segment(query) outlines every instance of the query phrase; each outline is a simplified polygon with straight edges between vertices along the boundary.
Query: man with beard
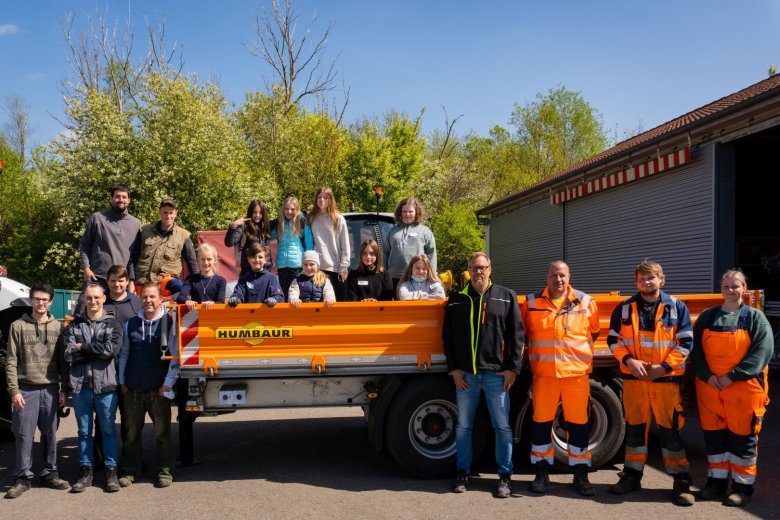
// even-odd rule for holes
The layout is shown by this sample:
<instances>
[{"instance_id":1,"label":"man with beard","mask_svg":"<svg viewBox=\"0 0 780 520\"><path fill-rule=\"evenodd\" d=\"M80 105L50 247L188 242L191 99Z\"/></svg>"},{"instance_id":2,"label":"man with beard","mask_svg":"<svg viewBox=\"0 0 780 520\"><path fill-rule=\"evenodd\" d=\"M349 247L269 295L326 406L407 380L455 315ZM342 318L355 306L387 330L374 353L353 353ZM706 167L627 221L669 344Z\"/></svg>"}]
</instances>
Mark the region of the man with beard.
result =
<instances>
[{"instance_id":1,"label":"man with beard","mask_svg":"<svg viewBox=\"0 0 780 520\"><path fill-rule=\"evenodd\" d=\"M80 255L85 284L98 282L108 294L107 273L110 267L114 265L126 266L129 272L129 291L134 292L133 281L135 277L131 260L133 253L139 246L141 223L137 218L129 214L128 209L131 200L129 190L126 186L118 184L112 187L110 191L110 209L92 214L88 222L83 236L80 242Z\"/></svg>"},{"instance_id":2,"label":"man with beard","mask_svg":"<svg viewBox=\"0 0 780 520\"><path fill-rule=\"evenodd\" d=\"M685 447L680 431L685 422L680 389L685 370L685 363L693 345L693 332L689 311L683 302L660 290L666 281L661 265L654 261L646 259L635 268L635 282L639 292L618 305L612 313L607 341L612 353L618 361L624 380L623 399L626 427L625 469L620 473L620 481L609 488L612 494L626 494L641 488L641 479L648 455L647 438L652 415L658 427L666 472L673 477L673 501L679 506L691 506L695 501L691 488L692 482Z\"/></svg>"},{"instance_id":3,"label":"man with beard","mask_svg":"<svg viewBox=\"0 0 780 520\"><path fill-rule=\"evenodd\" d=\"M454 381L458 411L456 430L457 464L457 479L452 489L456 494L467 491L473 458L472 443L472 430L481 392L484 392L495 434L495 449L499 478L496 496L503 499L511 496L512 452L513 435L509 420L510 403L509 392L521 368L521 359L524 346L524 330L516 295L512 290L492 283L490 258L484 253L478 252L471 255L467 266L472 280L460 292L450 297L445 309L443 340L448 370Z\"/></svg>"}]
</instances>

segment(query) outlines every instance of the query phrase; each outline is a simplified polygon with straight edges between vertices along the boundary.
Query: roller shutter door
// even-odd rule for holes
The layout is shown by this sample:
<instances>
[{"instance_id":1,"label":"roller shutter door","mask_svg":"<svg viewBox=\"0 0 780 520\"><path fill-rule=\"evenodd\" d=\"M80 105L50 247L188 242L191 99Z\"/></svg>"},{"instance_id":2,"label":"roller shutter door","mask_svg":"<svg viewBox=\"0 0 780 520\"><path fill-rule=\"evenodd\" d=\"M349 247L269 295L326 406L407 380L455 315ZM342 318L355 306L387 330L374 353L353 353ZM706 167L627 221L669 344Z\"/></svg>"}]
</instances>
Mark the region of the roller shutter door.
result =
<instances>
[{"instance_id":1,"label":"roller shutter door","mask_svg":"<svg viewBox=\"0 0 780 520\"><path fill-rule=\"evenodd\" d=\"M714 169L712 144L693 151L691 163L677 169L566 203L566 258L572 269L572 283L581 290L596 292L620 290L622 294L631 294L637 290L633 282L633 269L643 258L652 258L663 266L666 279L665 290L671 293L709 293L713 286L714 244Z\"/></svg>"},{"instance_id":2,"label":"roller shutter door","mask_svg":"<svg viewBox=\"0 0 780 520\"><path fill-rule=\"evenodd\" d=\"M561 205L552 206L546 199L500 215L491 221L488 229L493 280L497 283L511 288L520 294L524 294L541 289L545 284L545 270L550 261L563 257L563 209Z\"/></svg>"}]
</instances>

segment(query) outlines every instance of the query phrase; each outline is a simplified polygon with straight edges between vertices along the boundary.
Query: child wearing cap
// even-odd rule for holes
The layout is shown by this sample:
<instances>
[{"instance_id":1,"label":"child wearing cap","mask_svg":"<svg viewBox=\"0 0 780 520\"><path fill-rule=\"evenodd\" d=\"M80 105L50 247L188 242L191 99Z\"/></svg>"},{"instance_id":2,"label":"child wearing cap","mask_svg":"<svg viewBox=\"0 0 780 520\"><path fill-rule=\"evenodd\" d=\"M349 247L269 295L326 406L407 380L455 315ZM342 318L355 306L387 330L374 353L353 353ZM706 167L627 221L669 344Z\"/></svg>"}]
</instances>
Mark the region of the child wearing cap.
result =
<instances>
[{"instance_id":1,"label":"child wearing cap","mask_svg":"<svg viewBox=\"0 0 780 520\"><path fill-rule=\"evenodd\" d=\"M315 251L307 251L303 253L302 272L291 283L288 296L288 301L292 306L297 308L301 302L324 302L328 307L334 304L336 300L333 287L328 277L319 267L320 260L319 253Z\"/></svg>"},{"instance_id":2,"label":"child wearing cap","mask_svg":"<svg viewBox=\"0 0 780 520\"><path fill-rule=\"evenodd\" d=\"M247 257L252 271L240 278L228 302L230 306L234 307L240 303L264 303L269 307L273 307L278 303L284 301L284 295L281 289L278 277L269 271L264 270L269 254L268 249L262 243L254 243L247 249Z\"/></svg>"}]
</instances>

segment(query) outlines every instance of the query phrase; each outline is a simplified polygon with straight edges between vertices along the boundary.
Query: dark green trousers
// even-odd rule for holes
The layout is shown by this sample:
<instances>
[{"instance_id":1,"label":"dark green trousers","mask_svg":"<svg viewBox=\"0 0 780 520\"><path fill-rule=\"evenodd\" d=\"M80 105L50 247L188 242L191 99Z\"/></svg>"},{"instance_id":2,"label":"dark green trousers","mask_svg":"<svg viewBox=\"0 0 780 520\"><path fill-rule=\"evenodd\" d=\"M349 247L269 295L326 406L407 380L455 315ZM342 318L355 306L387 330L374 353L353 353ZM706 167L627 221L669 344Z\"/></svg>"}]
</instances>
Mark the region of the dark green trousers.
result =
<instances>
[{"instance_id":1,"label":"dark green trousers","mask_svg":"<svg viewBox=\"0 0 780 520\"><path fill-rule=\"evenodd\" d=\"M125 428L119 474L134 481L140 477L142 465L142 432L147 412L154 424L156 439L156 462L158 479L172 479L175 466L175 454L172 443L171 432L171 401L161 395L156 391L137 391L130 389L123 399Z\"/></svg>"}]
</instances>

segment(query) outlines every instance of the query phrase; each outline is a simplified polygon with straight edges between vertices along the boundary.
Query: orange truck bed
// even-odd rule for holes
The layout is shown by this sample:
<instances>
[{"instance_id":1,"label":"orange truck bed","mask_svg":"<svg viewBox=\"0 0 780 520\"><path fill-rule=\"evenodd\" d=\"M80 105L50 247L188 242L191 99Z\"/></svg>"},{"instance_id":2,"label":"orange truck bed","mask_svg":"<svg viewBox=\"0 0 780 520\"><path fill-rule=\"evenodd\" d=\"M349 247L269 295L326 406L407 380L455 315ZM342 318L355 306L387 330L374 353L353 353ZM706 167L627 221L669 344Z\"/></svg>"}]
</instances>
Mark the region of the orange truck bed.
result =
<instances>
[{"instance_id":1,"label":"orange truck bed","mask_svg":"<svg viewBox=\"0 0 780 520\"><path fill-rule=\"evenodd\" d=\"M189 311L183 306L179 307L180 362L184 374L205 373L211 375L241 374L246 376L252 373L259 377L296 374L387 373L424 370L444 371L446 366L441 337L445 301L401 302L340 302L329 308L320 303L303 304L297 309L287 304L280 304L271 309L261 304L246 304L233 308L226 305L215 305L208 309ZM601 364L614 362L606 343L610 316L616 305L627 297L614 294L595 294L600 313L601 333L595 345L596 362ZM693 320L706 308L721 303L720 294L678 295L689 307ZM761 291L751 291L746 295L749 305L761 307L762 301ZM519 297L518 302L524 301L525 297Z\"/></svg>"}]
</instances>

